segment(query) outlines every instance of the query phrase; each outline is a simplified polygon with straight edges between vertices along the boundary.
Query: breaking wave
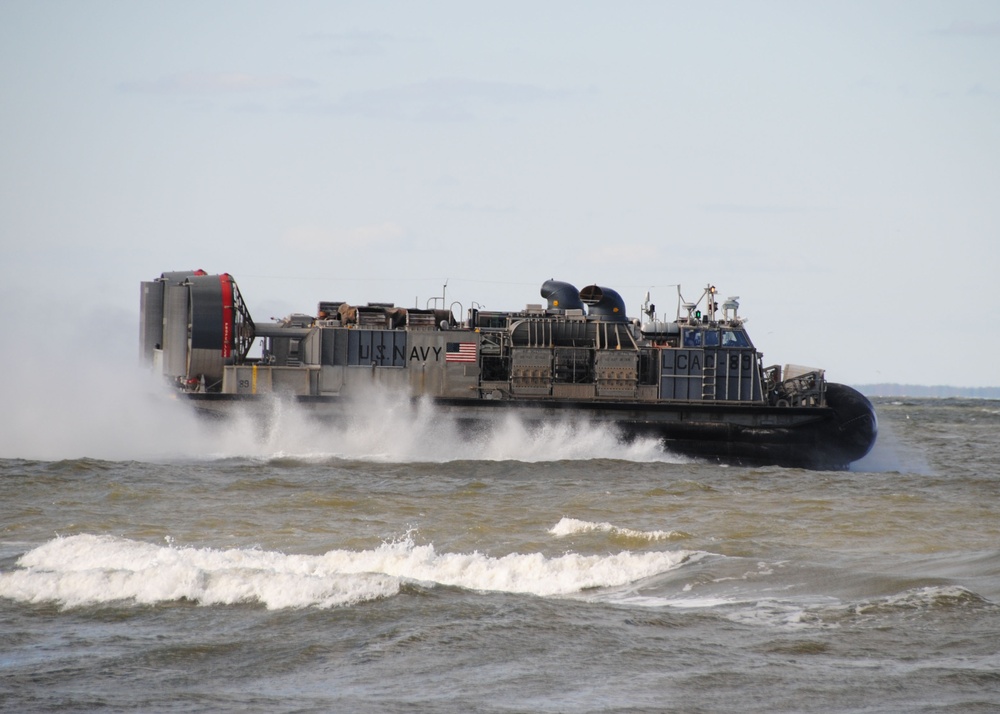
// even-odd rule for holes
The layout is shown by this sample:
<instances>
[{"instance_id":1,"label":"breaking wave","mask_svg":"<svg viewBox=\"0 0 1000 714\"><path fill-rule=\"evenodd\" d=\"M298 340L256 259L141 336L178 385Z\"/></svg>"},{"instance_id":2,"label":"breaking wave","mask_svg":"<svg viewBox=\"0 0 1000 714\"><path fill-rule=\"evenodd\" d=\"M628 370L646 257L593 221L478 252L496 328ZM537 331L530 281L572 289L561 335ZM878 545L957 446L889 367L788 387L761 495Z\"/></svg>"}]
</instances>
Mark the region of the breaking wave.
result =
<instances>
[{"instance_id":1,"label":"breaking wave","mask_svg":"<svg viewBox=\"0 0 1000 714\"><path fill-rule=\"evenodd\" d=\"M666 596L639 594L629 591L608 599L613 602L630 607L688 610L716 610L727 620L743 625L788 631L807 630L822 630L845 627L881 627L894 618L909 617L916 613L974 609L996 609L997 605L959 585L921 587L861 602L845 602L835 597L814 594L776 598L772 588L762 590L735 588L728 593L697 595L687 587L681 592Z\"/></svg>"},{"instance_id":2,"label":"breaking wave","mask_svg":"<svg viewBox=\"0 0 1000 714\"><path fill-rule=\"evenodd\" d=\"M474 591L490 591L551 597L570 596L592 588L618 587L677 568L697 554L685 551L585 556L571 553L557 557L515 553L498 558L478 553L437 553L433 545L415 545L412 536L365 551L333 550L321 555L297 555L250 548L224 549L164 546L112 536L86 534L56 538L24 554L18 561L18 568L0 575L0 597L28 603L56 603L65 608L123 603L150 605L184 600L204 605L262 604L269 609L346 606L397 595L405 583L452 586Z\"/></svg>"},{"instance_id":3,"label":"breaking wave","mask_svg":"<svg viewBox=\"0 0 1000 714\"><path fill-rule=\"evenodd\" d=\"M563 517L548 533L558 537L564 537L593 532L607 533L612 536L632 540L640 540L653 542L687 537L688 534L678 531L663 531L659 530L643 531L620 527L607 522L598 523Z\"/></svg>"}]
</instances>

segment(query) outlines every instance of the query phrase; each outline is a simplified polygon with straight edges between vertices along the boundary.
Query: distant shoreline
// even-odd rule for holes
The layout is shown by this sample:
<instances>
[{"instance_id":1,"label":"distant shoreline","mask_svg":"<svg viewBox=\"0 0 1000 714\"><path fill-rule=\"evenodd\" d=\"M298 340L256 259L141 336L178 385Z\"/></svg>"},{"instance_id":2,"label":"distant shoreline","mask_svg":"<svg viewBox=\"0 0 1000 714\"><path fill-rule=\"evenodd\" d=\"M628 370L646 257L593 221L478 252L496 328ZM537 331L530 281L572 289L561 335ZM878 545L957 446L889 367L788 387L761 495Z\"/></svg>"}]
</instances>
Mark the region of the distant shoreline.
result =
<instances>
[{"instance_id":1,"label":"distant shoreline","mask_svg":"<svg viewBox=\"0 0 1000 714\"><path fill-rule=\"evenodd\" d=\"M941 385L934 386L887 383L856 385L853 387L869 397L917 397L940 398L956 397L971 398L1000 399L1000 387L971 387L967 388Z\"/></svg>"}]
</instances>

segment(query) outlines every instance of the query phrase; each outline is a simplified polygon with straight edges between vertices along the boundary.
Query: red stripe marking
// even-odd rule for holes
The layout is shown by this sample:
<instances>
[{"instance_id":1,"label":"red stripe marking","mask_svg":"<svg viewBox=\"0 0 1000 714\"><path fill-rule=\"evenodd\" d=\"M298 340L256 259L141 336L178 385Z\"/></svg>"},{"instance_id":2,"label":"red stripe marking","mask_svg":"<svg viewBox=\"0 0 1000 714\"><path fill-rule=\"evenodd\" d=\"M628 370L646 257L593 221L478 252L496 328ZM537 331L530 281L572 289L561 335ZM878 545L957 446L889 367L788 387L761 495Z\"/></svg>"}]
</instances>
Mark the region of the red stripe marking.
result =
<instances>
[{"instance_id":1,"label":"red stripe marking","mask_svg":"<svg viewBox=\"0 0 1000 714\"><path fill-rule=\"evenodd\" d=\"M220 274L220 283L222 291L222 321L223 333L222 356L225 358L231 358L233 349L234 319L234 306L232 277L228 274Z\"/></svg>"}]
</instances>

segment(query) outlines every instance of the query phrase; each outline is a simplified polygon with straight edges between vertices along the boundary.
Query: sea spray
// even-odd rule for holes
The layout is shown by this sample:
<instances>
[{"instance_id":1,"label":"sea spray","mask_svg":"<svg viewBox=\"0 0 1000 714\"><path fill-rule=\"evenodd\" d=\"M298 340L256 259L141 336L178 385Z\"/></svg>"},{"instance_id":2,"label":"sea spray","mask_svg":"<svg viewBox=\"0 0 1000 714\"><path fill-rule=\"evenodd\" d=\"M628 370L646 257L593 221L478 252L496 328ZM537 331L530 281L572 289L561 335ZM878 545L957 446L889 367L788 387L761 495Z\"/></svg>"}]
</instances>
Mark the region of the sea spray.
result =
<instances>
[{"instance_id":1,"label":"sea spray","mask_svg":"<svg viewBox=\"0 0 1000 714\"><path fill-rule=\"evenodd\" d=\"M278 456L355 459L385 462L445 462L459 460L512 460L528 462L608 458L644 462L685 463L691 461L663 451L658 439L646 438L624 443L613 429L565 420L530 425L512 412L484 422L479 429L469 430L426 398L415 400L376 385L345 399L336 418L318 419L289 398L273 397L262 412L236 412L234 417L208 422L194 453L211 458L241 456L272 458Z\"/></svg>"}]
</instances>

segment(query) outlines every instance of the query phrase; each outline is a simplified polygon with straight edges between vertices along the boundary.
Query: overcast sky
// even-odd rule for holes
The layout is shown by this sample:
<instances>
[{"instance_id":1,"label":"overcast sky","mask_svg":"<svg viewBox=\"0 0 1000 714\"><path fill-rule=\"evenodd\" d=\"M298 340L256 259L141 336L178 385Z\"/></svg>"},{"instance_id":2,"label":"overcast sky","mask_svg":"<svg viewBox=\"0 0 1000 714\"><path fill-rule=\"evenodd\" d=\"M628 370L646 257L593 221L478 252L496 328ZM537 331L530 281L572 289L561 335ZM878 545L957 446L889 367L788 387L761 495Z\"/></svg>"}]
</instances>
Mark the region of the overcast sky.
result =
<instances>
[{"instance_id":1,"label":"overcast sky","mask_svg":"<svg viewBox=\"0 0 1000 714\"><path fill-rule=\"evenodd\" d=\"M315 309L318 300L385 301L422 306L448 282L447 300L505 310L539 302L538 288L547 278L612 287L622 293L634 318L648 289L659 310L675 316L678 283L688 299L714 283L722 296L737 295L764 362L824 367L831 381L997 386L1000 380L1000 4L994 1L808 2L66 2L6 0L0 4L0 301L6 324L48 324L54 314L86 327L86 340L66 350L113 348L136 359L139 283L167 271L199 268L233 274L256 321Z\"/></svg>"}]
</instances>

